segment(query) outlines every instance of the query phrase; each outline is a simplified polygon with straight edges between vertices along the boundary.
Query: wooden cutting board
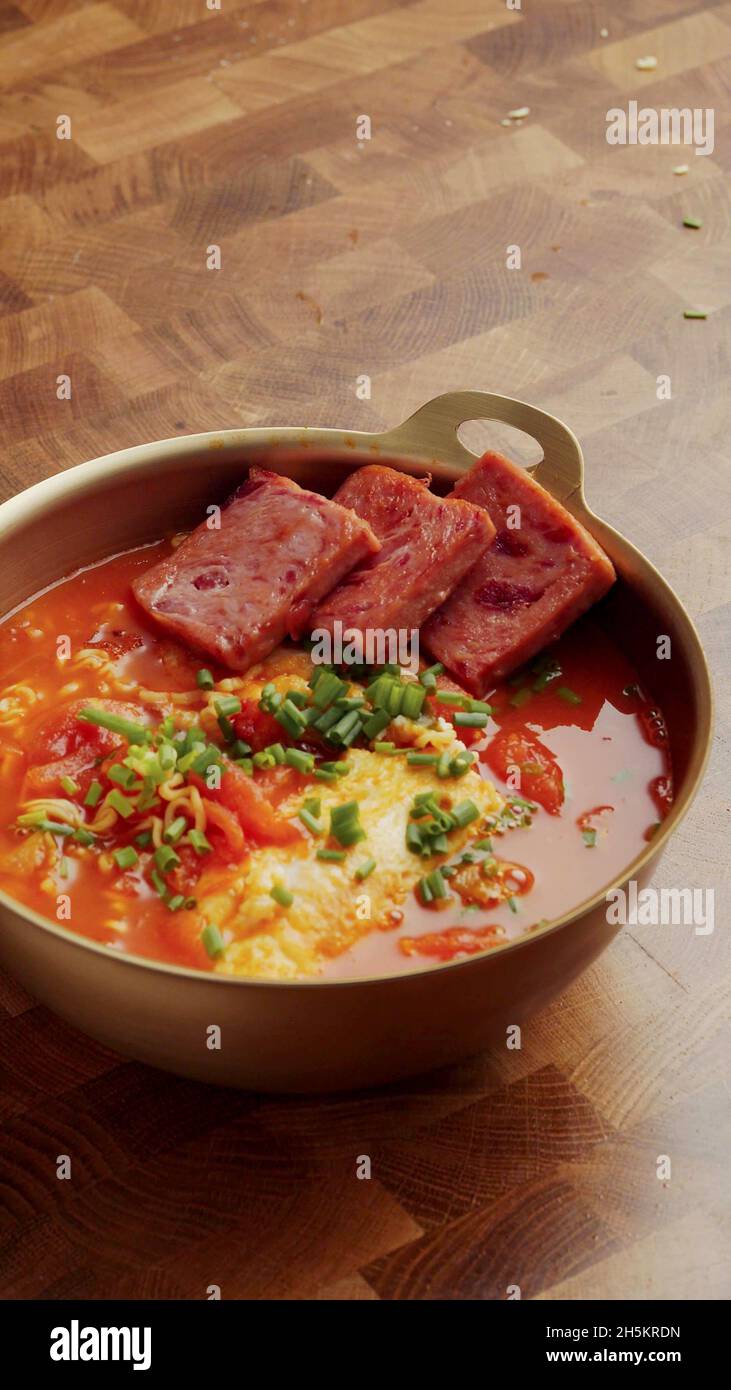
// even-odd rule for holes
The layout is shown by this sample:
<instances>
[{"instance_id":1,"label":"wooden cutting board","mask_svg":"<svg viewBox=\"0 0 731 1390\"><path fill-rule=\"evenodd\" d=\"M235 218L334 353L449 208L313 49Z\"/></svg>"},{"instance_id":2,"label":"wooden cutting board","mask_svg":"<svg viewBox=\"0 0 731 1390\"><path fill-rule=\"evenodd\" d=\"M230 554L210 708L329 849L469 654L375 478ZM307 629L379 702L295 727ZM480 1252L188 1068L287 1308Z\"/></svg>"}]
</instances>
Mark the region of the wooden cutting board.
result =
<instances>
[{"instance_id":1,"label":"wooden cutting board","mask_svg":"<svg viewBox=\"0 0 731 1390\"><path fill-rule=\"evenodd\" d=\"M516 1285L524 1298L727 1298L728 1021L729 603L728 334L731 316L728 76L731 5L682 0L546 0L513 11L501 0L225 0L219 12L196 0L0 0L0 490L5 497L58 469L134 442L237 424L328 424L369 430L395 424L440 390L475 387L527 398L568 421L584 443L589 502L655 558L695 616L719 681L719 746L704 792L663 859L657 884L716 887L717 931L704 938L683 927L627 930L596 967L525 1031L522 1047L373 1095L287 1101L216 1092L124 1062L62 1025L7 980L0 988L0 1297L206 1297L211 1282L227 1297L502 1298ZM634 100L659 107L716 107L715 152L705 158L681 147L606 145L606 112ZM480 432L472 442L497 442L520 458L523 442ZM56 1178L60 1154L72 1156L70 1181ZM355 1177L360 1155L371 1157L371 1181ZM659 1156L670 1156L671 1180L657 1179ZM684 308L707 309L707 320L684 320Z\"/></svg>"}]
</instances>

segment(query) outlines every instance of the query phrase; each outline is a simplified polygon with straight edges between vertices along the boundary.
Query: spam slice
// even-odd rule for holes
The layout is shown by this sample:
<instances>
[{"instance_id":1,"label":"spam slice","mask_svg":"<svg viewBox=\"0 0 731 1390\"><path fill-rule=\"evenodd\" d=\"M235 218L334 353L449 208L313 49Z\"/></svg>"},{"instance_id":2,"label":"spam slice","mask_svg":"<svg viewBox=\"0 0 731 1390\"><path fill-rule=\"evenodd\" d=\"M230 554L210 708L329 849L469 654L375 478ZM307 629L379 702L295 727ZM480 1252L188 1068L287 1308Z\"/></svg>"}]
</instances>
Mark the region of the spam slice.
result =
<instances>
[{"instance_id":1,"label":"spam slice","mask_svg":"<svg viewBox=\"0 0 731 1390\"><path fill-rule=\"evenodd\" d=\"M135 581L133 587L138 602L159 625L182 641L240 672L263 658L287 636L299 637L307 630L314 606L351 568L381 548L369 525L352 511L320 495L300 488L293 480L253 467L248 478L220 514L220 528L212 529L204 521L174 552Z\"/></svg>"},{"instance_id":2,"label":"spam slice","mask_svg":"<svg viewBox=\"0 0 731 1390\"><path fill-rule=\"evenodd\" d=\"M523 664L570 625L610 588L616 576L611 562L585 529L524 471L499 454L486 453L455 487L452 495L486 508L498 530L493 542L445 604L431 616L421 632L422 645L476 695L484 694L490 685Z\"/></svg>"},{"instance_id":3,"label":"spam slice","mask_svg":"<svg viewBox=\"0 0 731 1390\"><path fill-rule=\"evenodd\" d=\"M494 529L484 509L457 498L443 499L430 492L427 484L386 466L363 466L348 477L335 494L335 501L350 508L369 524L381 543L381 550L348 575L317 608L313 626L332 631L336 619L342 622L344 630L419 628L428 615L440 605L485 550L494 536Z\"/></svg>"}]
</instances>

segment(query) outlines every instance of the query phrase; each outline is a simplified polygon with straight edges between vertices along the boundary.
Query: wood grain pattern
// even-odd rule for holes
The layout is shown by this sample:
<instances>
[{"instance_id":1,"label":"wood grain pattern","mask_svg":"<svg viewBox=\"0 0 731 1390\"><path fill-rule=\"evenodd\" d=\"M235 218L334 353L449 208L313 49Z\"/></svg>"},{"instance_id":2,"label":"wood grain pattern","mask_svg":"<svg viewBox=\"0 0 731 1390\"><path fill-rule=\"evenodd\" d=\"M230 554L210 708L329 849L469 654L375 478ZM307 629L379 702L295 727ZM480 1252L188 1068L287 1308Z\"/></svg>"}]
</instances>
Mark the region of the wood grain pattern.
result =
<instances>
[{"instance_id":1,"label":"wood grain pattern","mask_svg":"<svg viewBox=\"0 0 731 1390\"><path fill-rule=\"evenodd\" d=\"M370 1094L294 1100L220 1093L124 1062L52 1017L10 979L0 979L0 1296L205 1298L212 1282L229 1298L505 1299L510 1285L536 1298L728 1298L729 1001L728 896L731 474L728 467L731 286L731 5L682 0L545 0L519 11L484 0L224 0L218 12L199 0L0 0L0 487L3 496L86 458L147 439L236 424L305 423L372 429L395 424L439 390L476 387L525 397L568 420L585 444L590 502L659 564L695 616L718 679L718 743L704 793L667 850L655 882L716 889L716 932L705 938L684 927L628 928L598 965L524 1031L521 1051L497 1050L439 1074ZM715 149L709 158L675 147L607 146L605 112L632 99L665 107L715 107ZM522 269L506 269L506 247L521 246ZM57 1156L71 1155L71 1181L56 1178ZM72 400L56 398L58 375L71 376ZM71 140L56 139L57 116L70 116ZM221 270L206 270L209 245L221 247ZM660 1154L672 1159L670 1182L655 1176ZM358 116L370 116L372 139L357 140ZM357 1158L371 1158L371 1181L356 1178ZM355 397L360 374L371 377L371 399ZM525 105L531 115L506 127L506 112ZM657 398L659 375L671 377L671 399ZM471 427L473 442L497 437L485 424ZM707 321L684 321L690 306L707 308ZM653 71L637 71L637 57L656 55Z\"/></svg>"}]
</instances>

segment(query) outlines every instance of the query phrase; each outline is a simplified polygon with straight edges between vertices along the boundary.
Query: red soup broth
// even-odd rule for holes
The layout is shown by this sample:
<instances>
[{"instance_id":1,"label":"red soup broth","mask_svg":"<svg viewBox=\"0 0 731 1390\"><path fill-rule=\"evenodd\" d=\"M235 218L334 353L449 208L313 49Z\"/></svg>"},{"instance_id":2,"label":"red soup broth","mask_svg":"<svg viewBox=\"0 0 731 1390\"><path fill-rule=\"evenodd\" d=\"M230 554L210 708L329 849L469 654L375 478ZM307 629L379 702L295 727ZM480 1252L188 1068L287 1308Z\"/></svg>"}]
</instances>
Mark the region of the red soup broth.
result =
<instances>
[{"instance_id":1,"label":"red soup broth","mask_svg":"<svg viewBox=\"0 0 731 1390\"><path fill-rule=\"evenodd\" d=\"M570 909L610 882L644 847L671 803L670 773L664 724L621 651L591 619L585 619L550 650L543 671L532 669L485 696L493 710L488 726L472 743L481 770L513 803L516 797L531 801L530 823L491 837L503 890L494 906L465 906L453 895L441 909L422 906L412 893L384 930L373 930L348 951L324 964L321 979L342 979L428 969L515 938ZM202 659L154 631L131 594L131 581L169 551L169 540L110 558L55 584L9 615L0 625L0 689L19 686L25 716L11 725L0 701L0 862L18 848L19 838L13 826L19 792L38 732L57 708L73 700L124 699L116 690L109 690L94 664L58 662L59 643L67 639L72 653L103 648L115 657L115 676L161 692L191 691ZM122 952L210 970L213 966L197 940L191 940L141 876L134 883L134 899L126 903L124 934L115 931L115 892L100 887L98 870L91 862L69 857L67 885L74 898L74 931ZM55 922L53 897L41 886L42 875L0 872L0 889ZM206 660L216 679L227 673Z\"/></svg>"}]
</instances>

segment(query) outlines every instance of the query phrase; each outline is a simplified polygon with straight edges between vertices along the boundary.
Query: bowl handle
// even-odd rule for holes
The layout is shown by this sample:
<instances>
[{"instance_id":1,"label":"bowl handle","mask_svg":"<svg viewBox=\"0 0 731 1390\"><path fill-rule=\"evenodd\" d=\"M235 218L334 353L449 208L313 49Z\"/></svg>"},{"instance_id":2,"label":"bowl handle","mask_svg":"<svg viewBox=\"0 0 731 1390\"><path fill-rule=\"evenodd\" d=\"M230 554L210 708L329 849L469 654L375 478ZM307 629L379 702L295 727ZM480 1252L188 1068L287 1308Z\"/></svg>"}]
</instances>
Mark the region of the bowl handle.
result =
<instances>
[{"instance_id":1,"label":"bowl handle","mask_svg":"<svg viewBox=\"0 0 731 1390\"><path fill-rule=\"evenodd\" d=\"M414 453L425 457L430 455L470 468L477 456L462 444L457 434L460 425L470 420L497 420L531 435L541 446L544 458L527 470L559 501L583 503L583 456L579 443L572 431L557 418L532 405L509 397L480 391L464 391L442 394L423 405L403 423L378 437L379 446L386 451Z\"/></svg>"}]
</instances>

